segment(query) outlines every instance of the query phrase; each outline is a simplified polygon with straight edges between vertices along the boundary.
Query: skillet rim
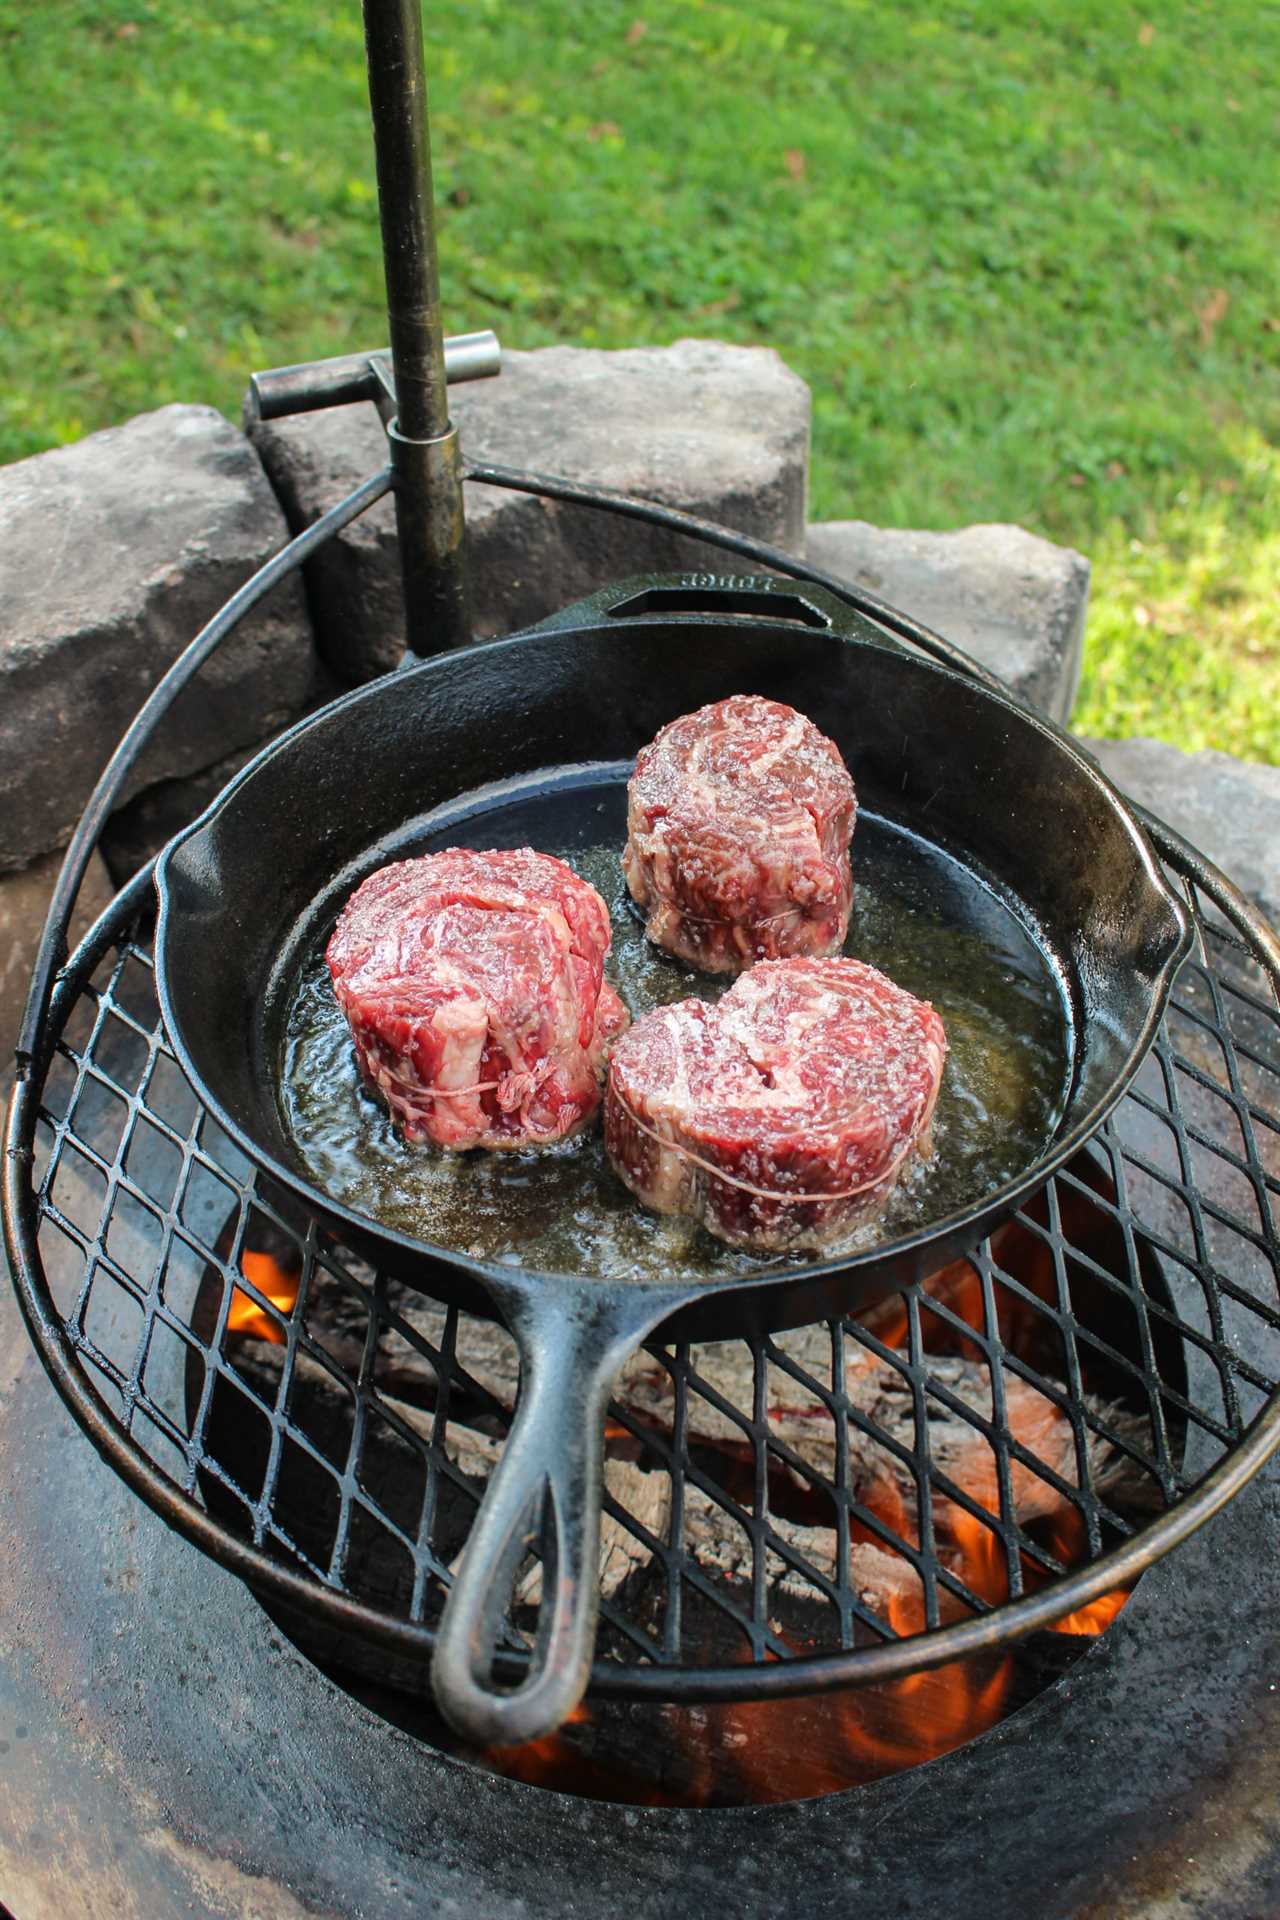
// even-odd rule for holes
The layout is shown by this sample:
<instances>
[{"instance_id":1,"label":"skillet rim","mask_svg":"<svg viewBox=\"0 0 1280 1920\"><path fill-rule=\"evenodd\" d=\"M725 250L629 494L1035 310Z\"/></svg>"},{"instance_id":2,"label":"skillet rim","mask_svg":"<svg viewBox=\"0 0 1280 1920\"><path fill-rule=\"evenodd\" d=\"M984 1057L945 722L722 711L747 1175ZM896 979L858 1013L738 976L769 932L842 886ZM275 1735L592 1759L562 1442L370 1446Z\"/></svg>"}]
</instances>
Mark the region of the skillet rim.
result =
<instances>
[{"instance_id":1,"label":"skillet rim","mask_svg":"<svg viewBox=\"0 0 1280 1920\"><path fill-rule=\"evenodd\" d=\"M158 907L153 946L156 990L165 1031L182 1071L213 1118L253 1164L323 1218L362 1242L383 1243L420 1264L433 1263L463 1273L491 1303L505 1303L528 1288L621 1288L638 1302L665 1303L662 1318L705 1299L744 1297L744 1311L760 1291L847 1275L852 1287L860 1275L869 1281L888 1263L904 1268L933 1244L948 1250L948 1258L982 1241L990 1227L1025 1203L1093 1137L1124 1096L1155 1039L1173 981L1194 940L1194 927L1132 807L1094 760L1065 729L985 681L948 667L874 629L855 635L831 635L844 645L877 647L1003 707L1015 723L1030 727L1070 761L1103 798L1127 836L1144 879L1168 910L1177 934L1149 977L1146 1009L1138 1033L1109 1087L1065 1134L1059 1124L1031 1166L980 1199L906 1235L846 1254L719 1279L665 1281L587 1275L486 1261L393 1228L347 1205L274 1156L229 1115L193 1061L169 994L170 936L175 912L170 868L265 766L289 752L299 738L337 713L383 694L403 678L423 676L463 657L519 648L531 640L598 635L605 623L597 613L593 619L562 624L564 618L424 659L407 656L398 669L340 695L269 741L158 855L153 875ZM682 627L731 625L733 613L675 615ZM626 618L626 627L671 626L671 613L644 613ZM396 1276L427 1293L428 1285L409 1278L403 1256L396 1264ZM778 622L779 637L794 637L782 620Z\"/></svg>"}]
</instances>

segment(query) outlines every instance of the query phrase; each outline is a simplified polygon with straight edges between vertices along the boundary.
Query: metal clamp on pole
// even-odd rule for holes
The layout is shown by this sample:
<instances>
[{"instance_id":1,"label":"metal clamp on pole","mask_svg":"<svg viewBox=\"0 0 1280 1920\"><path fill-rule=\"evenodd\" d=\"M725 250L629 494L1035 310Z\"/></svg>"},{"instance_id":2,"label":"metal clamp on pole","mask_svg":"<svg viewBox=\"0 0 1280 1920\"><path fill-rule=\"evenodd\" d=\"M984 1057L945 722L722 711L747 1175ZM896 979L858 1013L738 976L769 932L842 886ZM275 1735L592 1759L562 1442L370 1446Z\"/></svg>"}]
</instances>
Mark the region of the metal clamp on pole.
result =
<instances>
[{"instance_id":1,"label":"metal clamp on pole","mask_svg":"<svg viewBox=\"0 0 1280 1920\"><path fill-rule=\"evenodd\" d=\"M253 420L269 421L311 411L364 401L382 402L387 392L395 394L389 349L383 348L257 372L250 376L246 407ZM448 337L443 344L445 378L448 385L496 376L501 370L501 351L497 336L489 329Z\"/></svg>"},{"instance_id":2,"label":"metal clamp on pole","mask_svg":"<svg viewBox=\"0 0 1280 1920\"><path fill-rule=\"evenodd\" d=\"M466 598L462 454L458 433L453 427L436 439L414 440L403 435L399 419L392 419L386 429L391 450L409 651L420 656L469 643L471 636Z\"/></svg>"},{"instance_id":3,"label":"metal clamp on pole","mask_svg":"<svg viewBox=\"0 0 1280 1920\"><path fill-rule=\"evenodd\" d=\"M389 425L405 601L407 645L414 654L433 654L470 641L465 574L462 468L456 435L448 417L447 382L434 225L420 0L364 0L364 20L397 415Z\"/></svg>"}]
</instances>

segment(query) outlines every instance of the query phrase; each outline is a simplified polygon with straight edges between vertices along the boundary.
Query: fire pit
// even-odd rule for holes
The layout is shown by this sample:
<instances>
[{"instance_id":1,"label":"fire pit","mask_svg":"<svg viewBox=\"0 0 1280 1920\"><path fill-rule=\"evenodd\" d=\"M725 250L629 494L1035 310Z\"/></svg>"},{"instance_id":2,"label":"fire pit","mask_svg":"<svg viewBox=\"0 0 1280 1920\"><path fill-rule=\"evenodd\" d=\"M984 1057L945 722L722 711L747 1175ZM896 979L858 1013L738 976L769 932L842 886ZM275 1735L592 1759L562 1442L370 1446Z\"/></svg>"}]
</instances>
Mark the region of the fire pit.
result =
<instances>
[{"instance_id":1,"label":"fire pit","mask_svg":"<svg viewBox=\"0 0 1280 1920\"><path fill-rule=\"evenodd\" d=\"M1255 1675L1245 1655L1254 1580L1266 1591L1277 1550L1254 1522L1266 1487L1220 1511L1280 1446L1280 945L1235 889L1157 821L1147 825L1196 931L1151 1055L1091 1145L974 1252L860 1317L727 1343L650 1343L623 1371L609 1413L599 1641L587 1703L559 1734L519 1749L467 1749L429 1707L426 1682L440 1610L519 1397L513 1345L500 1327L410 1291L363 1262L241 1156L184 1082L157 1011L147 868L64 966L67 919L88 854L151 728L248 607L395 484L412 640L463 619L449 502L464 469L440 428L444 360L425 365L392 260L413 255L424 149L393 83L411 7L370 51L392 301L392 357L259 379L260 400L280 411L378 391L392 422L392 463L264 568L166 676L101 781L68 856L33 985L5 1144L5 1233L26 1323L63 1400L117 1477L60 1478L69 1437L23 1379L4 1442L18 1469L11 1504L38 1590L28 1599L16 1563L0 1579L0 1612L32 1664L10 1681L14 1741L48 1733L52 1777L14 1788L15 1830L38 1832L39 1795L80 1809L53 1877L95 1914L143 1884L166 1906L199 1883L230 1912L250 1912L262 1875L325 1911L420 1912L424 1899L499 1914L622 1904L640 1916L723 1893L726 1862L741 1875L742 1911L822 1913L847 1900L850 1875L891 1888L895 1912L936 1912L965 1860L958 1912L1026 1913L1021 1813L1038 1811L1043 1852L1036 1911L1066 1912L1129 1869L1131 1826L1193 1791L1199 1764L1222 1775ZM982 672L919 623L776 550L654 506L489 466L469 477L677 527L793 578L813 580L953 668ZM527 1663L544 1570L535 1547L518 1578L499 1671L516 1680ZM1241 1916L1275 1876L1270 1842L1230 1882ZM135 1496L251 1590L205 1577L205 1562L143 1517ZM1238 1560L1195 1543L1155 1566L1213 1516ZM1154 1846L1143 1856L1148 1888L1188 1876ZM122 1835L110 1864L87 1837L103 1819ZM133 1805L163 1782L163 1814L149 1829ZM320 1795L329 1817L317 1843L299 1813ZM125 1785L96 1763L97 1747L126 1756ZM1182 1725L1194 1709L1204 1754L1188 1754ZM988 1858L972 1861L972 1821L990 1836ZM1158 1758L1139 1781L1144 1723ZM1072 1818L1053 1810L1069 1774ZM56 1732L79 1710L79 1745Z\"/></svg>"},{"instance_id":2,"label":"fire pit","mask_svg":"<svg viewBox=\"0 0 1280 1920\"><path fill-rule=\"evenodd\" d=\"M419 1912L426 1890L504 1915L607 1899L656 1916L757 1861L735 1912L822 1913L847 1900L851 1876L905 1913L931 1912L964 1858L960 1914L1024 1915L1030 1873L1039 1912L1073 1914L1104 1886L1107 1912L1160 1913L1160 1889L1210 1873L1215 1916L1265 1912L1273 1843L1233 1852L1280 1742L1268 1729L1264 1625L1277 1566L1270 1488L1251 1489L1159 1566L1150 1563L1225 1499L1273 1445L1280 1337L1275 1285L1280 1026L1266 937L1222 882L1160 835L1198 930L1149 1065L1090 1150L978 1253L858 1321L727 1345L652 1348L623 1380L610 1415L602 1645L584 1712L556 1738L511 1751L464 1751L423 1698L433 1618L511 1413L510 1345L497 1328L400 1290L353 1259L255 1177L184 1087L159 1024L149 960L146 875L123 894L59 983L48 1026L52 1056L14 1101L6 1195L23 1305L66 1400L119 1474L90 1473L28 1367L0 1420L21 1554L0 1579L0 1616L23 1654L0 1707L44 1757L10 1792L11 1831L39 1833L41 1795L79 1807L58 1868L31 1854L22 1887L71 1885L94 1914L138 1885L217 1887L228 1911L251 1913L264 1877L330 1911ZM133 1491L254 1587L226 1584L140 1511ZM1167 1857L1150 1836L1198 1805L1193 1838ZM113 1858L98 1858L78 1820L129 1835ZM322 1847L293 1810L318 1793L328 1810ZM513 1671L529 1617L517 1605L509 1622ZM981 1650L947 1659L946 1636L980 1638ZM160 1795L161 1826L132 1798Z\"/></svg>"}]
</instances>

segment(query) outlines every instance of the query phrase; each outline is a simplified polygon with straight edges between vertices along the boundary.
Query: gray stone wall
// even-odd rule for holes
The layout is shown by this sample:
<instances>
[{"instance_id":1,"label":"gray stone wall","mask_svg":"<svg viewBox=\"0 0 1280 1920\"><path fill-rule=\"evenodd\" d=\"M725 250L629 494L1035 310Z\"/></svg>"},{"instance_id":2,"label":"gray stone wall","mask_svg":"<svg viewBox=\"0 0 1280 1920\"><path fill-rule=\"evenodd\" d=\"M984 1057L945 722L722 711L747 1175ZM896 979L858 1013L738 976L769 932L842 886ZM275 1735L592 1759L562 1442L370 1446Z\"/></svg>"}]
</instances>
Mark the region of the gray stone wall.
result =
<instances>
[{"instance_id":1,"label":"gray stone wall","mask_svg":"<svg viewBox=\"0 0 1280 1920\"><path fill-rule=\"evenodd\" d=\"M857 520L816 525L808 530L807 557L816 565L867 588L977 658L1024 700L1064 724L1069 719L1079 683L1090 574L1085 557L1012 525L984 524L947 532L882 529Z\"/></svg>"},{"instance_id":2,"label":"gray stone wall","mask_svg":"<svg viewBox=\"0 0 1280 1920\"><path fill-rule=\"evenodd\" d=\"M1087 740L1086 744L1108 777L1123 792L1173 827L1224 871L1258 905L1274 927L1280 930L1280 767L1244 762L1212 749L1189 755L1166 743L1143 737L1124 741Z\"/></svg>"},{"instance_id":3,"label":"gray stone wall","mask_svg":"<svg viewBox=\"0 0 1280 1920\"><path fill-rule=\"evenodd\" d=\"M199 629L288 537L283 513L248 440L210 407L170 406L0 471L0 871L12 870L65 843L103 766L152 687ZM322 697L325 689L300 583L290 580L247 618L169 715L134 774L132 793L162 778L191 774L233 749L264 739Z\"/></svg>"}]
</instances>

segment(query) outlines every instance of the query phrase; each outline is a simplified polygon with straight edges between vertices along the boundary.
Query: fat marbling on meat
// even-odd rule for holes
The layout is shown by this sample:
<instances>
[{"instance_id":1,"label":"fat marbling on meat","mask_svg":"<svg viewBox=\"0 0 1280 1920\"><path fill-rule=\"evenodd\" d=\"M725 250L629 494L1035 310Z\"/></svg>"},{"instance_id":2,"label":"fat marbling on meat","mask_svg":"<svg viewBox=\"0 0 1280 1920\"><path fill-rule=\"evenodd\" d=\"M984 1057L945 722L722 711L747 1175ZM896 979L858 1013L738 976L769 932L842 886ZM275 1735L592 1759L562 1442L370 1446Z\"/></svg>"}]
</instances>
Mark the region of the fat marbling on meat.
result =
<instances>
[{"instance_id":1,"label":"fat marbling on meat","mask_svg":"<svg viewBox=\"0 0 1280 1920\"><path fill-rule=\"evenodd\" d=\"M737 973L760 960L829 954L839 949L847 930L852 898L849 846L857 808L853 783L835 744L794 708L756 695L734 695L672 721L640 753L628 792L628 839L622 863L630 893L646 916L646 932L654 943L704 972Z\"/></svg>"},{"instance_id":2,"label":"fat marbling on meat","mask_svg":"<svg viewBox=\"0 0 1280 1920\"><path fill-rule=\"evenodd\" d=\"M559 859L527 849L482 852L455 848L386 866L368 877L347 902L329 942L326 957L336 996L349 1023L362 1075L387 1104L405 1139L450 1149L538 1147L558 1141L583 1124L597 1109L608 1043L627 1025L627 1013L601 972L610 944L609 914L599 894Z\"/></svg>"},{"instance_id":3,"label":"fat marbling on meat","mask_svg":"<svg viewBox=\"0 0 1280 1920\"><path fill-rule=\"evenodd\" d=\"M692 1216L723 1241L764 1251L819 1249L837 1242L883 1204L913 1153L925 1148L948 1045L938 1013L862 962L837 959L765 961L740 977L716 1006L689 999L646 1013L612 1051L605 1100L605 1144L614 1168L633 1193L657 1212Z\"/></svg>"}]
</instances>

